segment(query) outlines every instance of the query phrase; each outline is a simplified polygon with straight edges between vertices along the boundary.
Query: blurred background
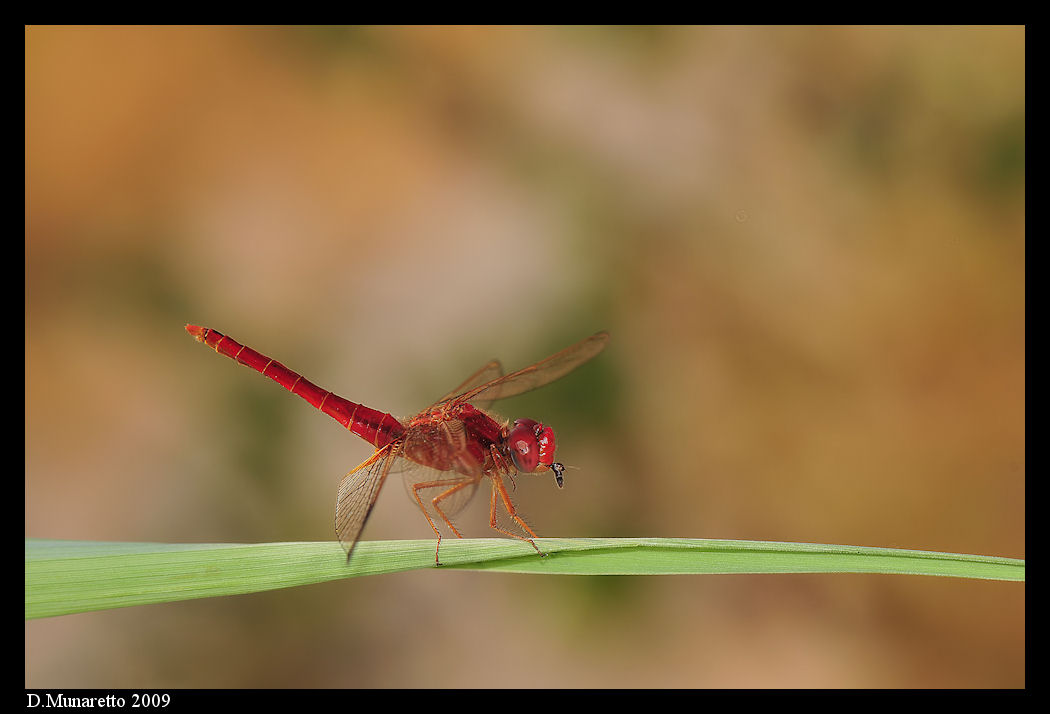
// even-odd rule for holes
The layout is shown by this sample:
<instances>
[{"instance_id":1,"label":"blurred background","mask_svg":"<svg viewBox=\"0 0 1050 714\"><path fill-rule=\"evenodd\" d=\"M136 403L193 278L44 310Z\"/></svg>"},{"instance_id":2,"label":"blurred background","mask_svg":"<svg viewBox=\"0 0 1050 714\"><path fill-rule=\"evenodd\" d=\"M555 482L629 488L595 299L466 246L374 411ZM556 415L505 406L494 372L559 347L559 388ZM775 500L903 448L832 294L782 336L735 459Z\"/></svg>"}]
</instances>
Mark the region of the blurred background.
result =
<instances>
[{"instance_id":1,"label":"blurred background","mask_svg":"<svg viewBox=\"0 0 1050 714\"><path fill-rule=\"evenodd\" d=\"M898 547L1025 558L1025 28L103 28L25 28L25 535L42 538L150 542L331 541L336 484L371 448L276 385L195 343L182 328L187 321L221 330L351 400L410 416L495 356L515 370L603 328L613 339L599 359L547 389L496 405L502 416L540 418L557 429L560 459L573 467L561 492L547 478L519 479L516 500L541 537L656 536L775 540ZM26 622L26 687L1024 687L1025 585L910 576L536 577L436 570ZM382 493L364 539L431 538L427 525L397 484ZM491 537L484 497L456 520L468 536Z\"/></svg>"}]
</instances>

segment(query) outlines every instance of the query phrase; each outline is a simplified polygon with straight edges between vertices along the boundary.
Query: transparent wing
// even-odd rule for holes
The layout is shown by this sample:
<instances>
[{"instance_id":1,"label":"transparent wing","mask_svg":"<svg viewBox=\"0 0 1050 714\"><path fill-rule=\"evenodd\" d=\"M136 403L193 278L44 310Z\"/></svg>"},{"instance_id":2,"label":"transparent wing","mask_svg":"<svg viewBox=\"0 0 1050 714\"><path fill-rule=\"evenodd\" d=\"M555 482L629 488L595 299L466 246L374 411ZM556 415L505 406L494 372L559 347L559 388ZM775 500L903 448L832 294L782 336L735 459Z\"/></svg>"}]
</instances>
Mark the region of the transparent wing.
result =
<instances>
[{"instance_id":1,"label":"transparent wing","mask_svg":"<svg viewBox=\"0 0 1050 714\"><path fill-rule=\"evenodd\" d=\"M600 332L543 360L523 369L467 390L454 399L458 401L477 403L482 401L486 403L518 395L539 388L564 376L596 356L604 349L610 337L607 332Z\"/></svg>"},{"instance_id":2,"label":"transparent wing","mask_svg":"<svg viewBox=\"0 0 1050 714\"><path fill-rule=\"evenodd\" d=\"M453 390L437 401L434 406L448 401L462 394L500 378L503 374L503 369L499 360L492 360L479 369Z\"/></svg>"},{"instance_id":3,"label":"transparent wing","mask_svg":"<svg viewBox=\"0 0 1050 714\"><path fill-rule=\"evenodd\" d=\"M335 525L337 535L347 554L348 562L364 526L376 502L379 493L393 465L403 460L398 458L399 442L394 442L378 450L367 460L343 477L339 485L337 501Z\"/></svg>"}]
</instances>

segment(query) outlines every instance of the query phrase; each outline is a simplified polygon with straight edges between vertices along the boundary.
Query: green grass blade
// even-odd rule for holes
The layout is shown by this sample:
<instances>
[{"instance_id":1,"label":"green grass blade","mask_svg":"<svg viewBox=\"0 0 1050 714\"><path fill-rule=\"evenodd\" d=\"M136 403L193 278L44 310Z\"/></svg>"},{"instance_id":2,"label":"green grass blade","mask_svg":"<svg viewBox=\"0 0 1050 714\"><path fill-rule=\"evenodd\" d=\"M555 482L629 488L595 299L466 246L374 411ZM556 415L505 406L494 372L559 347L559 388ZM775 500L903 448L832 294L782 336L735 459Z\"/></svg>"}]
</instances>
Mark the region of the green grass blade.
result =
<instances>
[{"instance_id":1,"label":"green grass blade","mask_svg":"<svg viewBox=\"0 0 1050 714\"><path fill-rule=\"evenodd\" d=\"M25 539L25 619L29 619L136 605L249 593L352 577L434 567L434 540L360 542L349 565L338 543L192 544L106 543ZM505 572L574 575L648 575L758 573L868 573L930 575L1025 582L1025 560L996 557L881 548L774 542L647 538L603 538L599 539L540 539L536 542L549 556L540 558L527 543L503 539L443 540L441 548L442 568L465 568Z\"/></svg>"}]
</instances>

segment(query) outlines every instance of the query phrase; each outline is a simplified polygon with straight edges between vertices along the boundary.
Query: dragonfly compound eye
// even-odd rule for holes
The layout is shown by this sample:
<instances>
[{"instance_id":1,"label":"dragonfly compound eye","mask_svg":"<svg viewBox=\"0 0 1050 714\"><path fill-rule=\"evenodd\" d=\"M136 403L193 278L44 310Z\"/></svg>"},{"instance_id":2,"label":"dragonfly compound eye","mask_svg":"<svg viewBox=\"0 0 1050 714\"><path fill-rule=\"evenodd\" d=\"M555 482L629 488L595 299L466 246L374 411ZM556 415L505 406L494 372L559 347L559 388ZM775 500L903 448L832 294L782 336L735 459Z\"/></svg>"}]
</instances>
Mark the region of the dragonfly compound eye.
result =
<instances>
[{"instance_id":1,"label":"dragonfly compound eye","mask_svg":"<svg viewBox=\"0 0 1050 714\"><path fill-rule=\"evenodd\" d=\"M520 471L528 473L535 471L541 461L541 444L537 438L536 427L541 426L533 420L527 419L520 419L516 421L507 439L507 444L511 458L516 468Z\"/></svg>"},{"instance_id":2,"label":"dragonfly compound eye","mask_svg":"<svg viewBox=\"0 0 1050 714\"><path fill-rule=\"evenodd\" d=\"M541 464L548 466L552 466L554 460L555 444L555 437L552 429L542 424L536 424L534 429L539 449L539 460Z\"/></svg>"}]
</instances>

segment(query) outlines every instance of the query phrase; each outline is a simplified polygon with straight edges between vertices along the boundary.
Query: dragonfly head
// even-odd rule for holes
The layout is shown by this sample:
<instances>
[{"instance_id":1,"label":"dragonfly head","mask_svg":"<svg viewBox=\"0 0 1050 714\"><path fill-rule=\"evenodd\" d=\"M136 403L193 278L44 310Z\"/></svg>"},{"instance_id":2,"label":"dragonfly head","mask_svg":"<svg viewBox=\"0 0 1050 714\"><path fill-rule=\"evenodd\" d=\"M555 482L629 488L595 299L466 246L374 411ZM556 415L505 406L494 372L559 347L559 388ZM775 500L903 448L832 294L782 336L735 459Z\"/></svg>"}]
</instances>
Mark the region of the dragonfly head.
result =
<instances>
[{"instance_id":1,"label":"dragonfly head","mask_svg":"<svg viewBox=\"0 0 1050 714\"><path fill-rule=\"evenodd\" d=\"M517 470L528 473L550 470L554 472L559 488L563 486L564 465L553 462L555 447L555 437L552 429L532 419L517 419L509 434L506 443L512 461Z\"/></svg>"}]
</instances>

